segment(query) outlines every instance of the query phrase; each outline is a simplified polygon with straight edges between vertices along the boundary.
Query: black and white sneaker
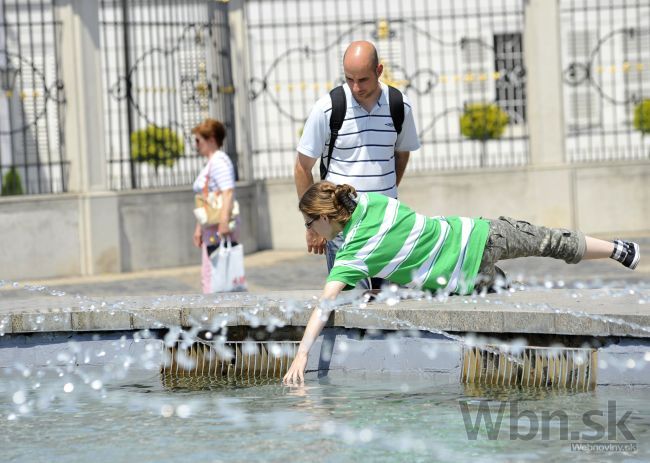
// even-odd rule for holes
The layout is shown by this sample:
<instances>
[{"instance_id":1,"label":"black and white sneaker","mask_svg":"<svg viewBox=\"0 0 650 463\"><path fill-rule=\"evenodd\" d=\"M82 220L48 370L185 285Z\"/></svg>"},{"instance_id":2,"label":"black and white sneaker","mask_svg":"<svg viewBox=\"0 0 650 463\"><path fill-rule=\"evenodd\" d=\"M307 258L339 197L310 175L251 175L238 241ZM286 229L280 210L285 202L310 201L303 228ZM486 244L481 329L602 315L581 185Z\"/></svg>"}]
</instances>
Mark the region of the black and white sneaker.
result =
<instances>
[{"instance_id":1,"label":"black and white sneaker","mask_svg":"<svg viewBox=\"0 0 650 463\"><path fill-rule=\"evenodd\" d=\"M636 268L640 259L640 250L638 244L630 241L618 240L614 240L614 251L610 257L618 261L632 270Z\"/></svg>"}]
</instances>

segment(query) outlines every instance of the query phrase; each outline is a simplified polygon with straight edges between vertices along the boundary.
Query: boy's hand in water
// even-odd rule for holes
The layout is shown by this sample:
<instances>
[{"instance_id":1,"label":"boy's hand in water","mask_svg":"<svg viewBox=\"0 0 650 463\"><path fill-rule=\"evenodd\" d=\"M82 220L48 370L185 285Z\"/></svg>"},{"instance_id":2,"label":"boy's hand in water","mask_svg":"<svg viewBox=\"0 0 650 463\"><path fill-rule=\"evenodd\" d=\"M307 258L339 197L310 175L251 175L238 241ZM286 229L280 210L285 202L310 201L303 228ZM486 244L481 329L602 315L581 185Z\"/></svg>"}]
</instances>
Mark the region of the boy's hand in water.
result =
<instances>
[{"instance_id":1,"label":"boy's hand in water","mask_svg":"<svg viewBox=\"0 0 650 463\"><path fill-rule=\"evenodd\" d=\"M304 373L306 366L308 358L308 354L304 352L298 351L288 371L283 379L284 384L289 385L300 384L304 383Z\"/></svg>"},{"instance_id":2,"label":"boy's hand in water","mask_svg":"<svg viewBox=\"0 0 650 463\"><path fill-rule=\"evenodd\" d=\"M323 309L317 307L312 311L296 355L288 371L284 377L283 382L288 385L296 385L304 382L304 373L308 358L308 353L314 342L321 332L329 317L331 307ZM331 305L331 301L335 299L345 287L345 283L336 281L326 283L319 305L326 305ZM329 301L329 303L325 304L324 301Z\"/></svg>"}]
</instances>

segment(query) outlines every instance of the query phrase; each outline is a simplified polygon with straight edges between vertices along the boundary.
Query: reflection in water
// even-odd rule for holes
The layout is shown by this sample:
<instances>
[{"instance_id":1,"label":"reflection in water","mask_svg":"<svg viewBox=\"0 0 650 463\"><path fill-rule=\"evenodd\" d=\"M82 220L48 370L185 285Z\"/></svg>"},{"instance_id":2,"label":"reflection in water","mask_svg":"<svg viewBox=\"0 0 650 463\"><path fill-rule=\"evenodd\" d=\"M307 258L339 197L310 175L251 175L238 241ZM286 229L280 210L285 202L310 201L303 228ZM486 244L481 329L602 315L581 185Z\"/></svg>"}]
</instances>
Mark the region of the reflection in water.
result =
<instances>
[{"instance_id":1,"label":"reflection in water","mask_svg":"<svg viewBox=\"0 0 650 463\"><path fill-rule=\"evenodd\" d=\"M314 460L407 461L518 461L541 458L550 461L593 461L593 455L572 454L567 442L558 437L561 429L583 433L591 431L581 420L587 411L602 411L606 419L609 401L615 399L619 418L627 411L633 412L627 425L639 444L638 462L649 457L646 435L650 435L650 388L601 387L589 392L551 388L504 387L475 384L446 384L424 375L399 376L383 374L331 374L320 380L309 380L305 386L284 387L279 378L180 376L150 372L139 380L106 381L98 392L89 385L105 371L74 368L79 374L73 378L67 368L34 370L20 379L0 382L0 420L7 445L3 451L5 461L48 460L52 459L102 462L134 460L143 462L184 461L201 458L217 449L221 460L281 460L302 455ZM498 438L492 441L481 427L476 440L469 439L461 407L465 403L474 424L482 402L487 401L496 423L501 404L506 404ZM526 417L512 424L510 417L515 411L549 423L550 439L545 441L538 436L531 441L509 440L512 429L525 436ZM560 410L567 415L563 423L546 418ZM34 405L44 395L53 399L43 407ZM64 392L65 384L75 384L72 393ZM24 413L17 412L22 405L31 409ZM47 429L47 441L43 444L43 429ZM123 439L131 434L138 439ZM13 393L20 385L22 393Z\"/></svg>"},{"instance_id":2,"label":"reflection in water","mask_svg":"<svg viewBox=\"0 0 650 463\"><path fill-rule=\"evenodd\" d=\"M182 377L163 372L161 374L162 385L166 389L174 391L195 391L233 389L258 387L263 386L276 386L281 389L280 379L272 377L257 377L215 376L199 375Z\"/></svg>"}]
</instances>

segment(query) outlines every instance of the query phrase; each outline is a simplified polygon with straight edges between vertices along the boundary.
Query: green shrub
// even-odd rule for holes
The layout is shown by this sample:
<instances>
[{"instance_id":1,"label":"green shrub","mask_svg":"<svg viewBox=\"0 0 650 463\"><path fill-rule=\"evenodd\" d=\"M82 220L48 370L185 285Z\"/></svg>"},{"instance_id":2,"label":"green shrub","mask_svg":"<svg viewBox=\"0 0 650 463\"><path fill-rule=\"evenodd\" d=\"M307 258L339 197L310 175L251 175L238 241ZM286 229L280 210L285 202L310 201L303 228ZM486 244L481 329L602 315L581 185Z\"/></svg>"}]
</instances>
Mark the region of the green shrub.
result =
<instances>
[{"instance_id":1,"label":"green shrub","mask_svg":"<svg viewBox=\"0 0 650 463\"><path fill-rule=\"evenodd\" d=\"M463 135L473 140L478 140L482 141L500 138L504 132L509 120L507 113L496 104L489 104L480 103L467 105L463 114L460 118L460 128Z\"/></svg>"},{"instance_id":2,"label":"green shrub","mask_svg":"<svg viewBox=\"0 0 650 463\"><path fill-rule=\"evenodd\" d=\"M643 135L650 133L650 99L645 99L635 106L634 112L633 125L636 130L640 131Z\"/></svg>"},{"instance_id":3,"label":"green shrub","mask_svg":"<svg viewBox=\"0 0 650 463\"><path fill-rule=\"evenodd\" d=\"M15 167L11 167L11 168L3 177L1 194L2 196L17 195L22 195L23 193L22 183L20 175Z\"/></svg>"},{"instance_id":4,"label":"green shrub","mask_svg":"<svg viewBox=\"0 0 650 463\"><path fill-rule=\"evenodd\" d=\"M145 162L155 166L156 172L160 166L172 167L177 159L183 155L185 149L183 138L169 128L161 127L157 127L152 124L143 129L136 131L131 134L131 153L132 159L138 162Z\"/></svg>"}]
</instances>

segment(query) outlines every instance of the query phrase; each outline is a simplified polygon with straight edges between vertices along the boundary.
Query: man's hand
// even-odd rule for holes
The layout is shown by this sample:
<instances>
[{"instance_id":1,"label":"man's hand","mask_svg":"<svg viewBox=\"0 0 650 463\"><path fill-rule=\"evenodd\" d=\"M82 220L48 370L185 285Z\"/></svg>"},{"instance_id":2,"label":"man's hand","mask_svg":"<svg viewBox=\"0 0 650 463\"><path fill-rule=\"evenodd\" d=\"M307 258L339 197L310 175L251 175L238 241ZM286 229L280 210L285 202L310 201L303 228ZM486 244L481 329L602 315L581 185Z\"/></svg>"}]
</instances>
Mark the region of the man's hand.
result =
<instances>
[{"instance_id":1,"label":"man's hand","mask_svg":"<svg viewBox=\"0 0 650 463\"><path fill-rule=\"evenodd\" d=\"M306 232L306 237L307 247L308 253L321 254L321 255L325 253L326 240L319 235L314 231L309 228Z\"/></svg>"}]
</instances>

